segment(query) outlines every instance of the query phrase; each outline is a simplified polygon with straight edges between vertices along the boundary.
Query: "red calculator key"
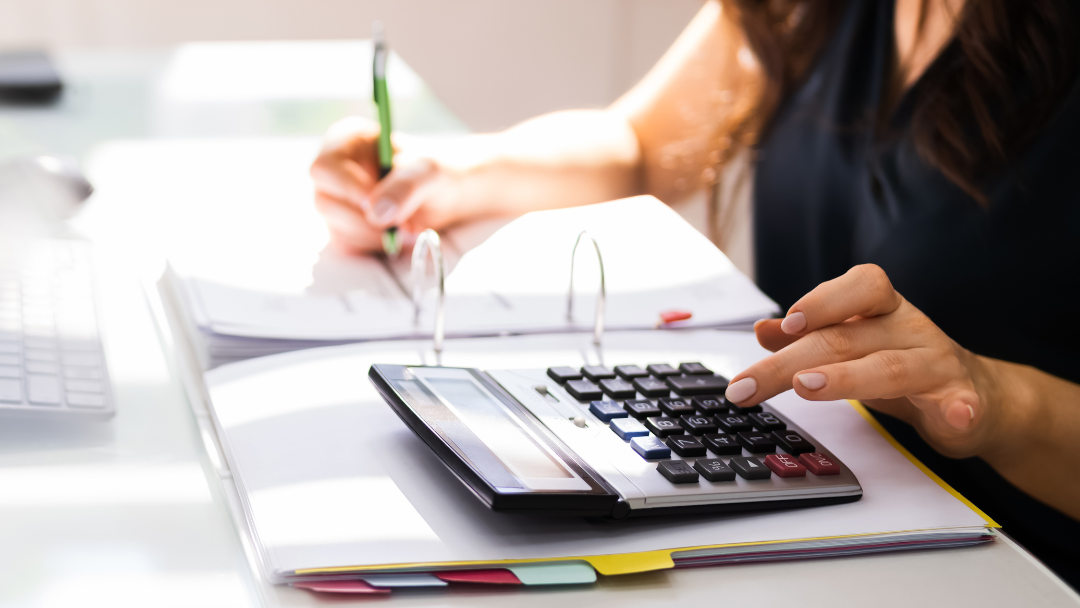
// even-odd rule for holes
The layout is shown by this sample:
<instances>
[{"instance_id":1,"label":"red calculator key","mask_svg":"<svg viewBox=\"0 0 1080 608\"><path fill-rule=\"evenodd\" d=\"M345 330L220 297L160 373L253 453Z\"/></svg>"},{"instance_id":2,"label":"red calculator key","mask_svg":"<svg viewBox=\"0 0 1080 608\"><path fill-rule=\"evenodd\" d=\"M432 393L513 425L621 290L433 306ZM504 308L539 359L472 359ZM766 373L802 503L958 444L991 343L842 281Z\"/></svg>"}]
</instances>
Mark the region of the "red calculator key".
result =
<instances>
[{"instance_id":1,"label":"red calculator key","mask_svg":"<svg viewBox=\"0 0 1080 608\"><path fill-rule=\"evenodd\" d=\"M823 454L814 452L815 453L804 453L799 456L799 461L812 473L819 476L834 475L840 474L840 470L837 464Z\"/></svg>"},{"instance_id":2,"label":"red calculator key","mask_svg":"<svg viewBox=\"0 0 1080 608\"><path fill-rule=\"evenodd\" d=\"M778 476L783 478L792 477L805 477L807 468L792 456L787 454L770 454L765 457L765 465Z\"/></svg>"}]
</instances>

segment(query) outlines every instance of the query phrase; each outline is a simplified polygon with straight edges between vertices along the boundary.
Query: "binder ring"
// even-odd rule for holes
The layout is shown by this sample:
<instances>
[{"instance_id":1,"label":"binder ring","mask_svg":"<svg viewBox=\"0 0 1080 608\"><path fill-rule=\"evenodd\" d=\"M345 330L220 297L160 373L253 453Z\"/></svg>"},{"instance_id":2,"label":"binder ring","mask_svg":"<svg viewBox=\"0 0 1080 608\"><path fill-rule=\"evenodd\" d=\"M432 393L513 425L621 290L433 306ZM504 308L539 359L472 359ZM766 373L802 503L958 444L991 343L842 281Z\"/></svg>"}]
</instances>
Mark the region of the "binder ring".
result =
<instances>
[{"instance_id":1,"label":"binder ring","mask_svg":"<svg viewBox=\"0 0 1080 608\"><path fill-rule=\"evenodd\" d=\"M597 241L584 230L579 233L574 245L571 256L571 264L570 283L567 303L567 321L573 323L574 271L577 249L583 238L588 238L592 243L598 261L600 273L600 279L593 333L593 343L599 347L603 333L606 296L606 287L604 266L602 256Z\"/></svg>"},{"instance_id":2,"label":"binder ring","mask_svg":"<svg viewBox=\"0 0 1080 608\"><path fill-rule=\"evenodd\" d=\"M419 235L413 250L411 262L411 277L413 289L414 319L414 326L419 328L423 282L426 275L426 256L429 250L438 280L438 294L433 341L435 353L441 353L445 329L444 317L445 297L445 272L439 236L433 229L427 229Z\"/></svg>"}]
</instances>

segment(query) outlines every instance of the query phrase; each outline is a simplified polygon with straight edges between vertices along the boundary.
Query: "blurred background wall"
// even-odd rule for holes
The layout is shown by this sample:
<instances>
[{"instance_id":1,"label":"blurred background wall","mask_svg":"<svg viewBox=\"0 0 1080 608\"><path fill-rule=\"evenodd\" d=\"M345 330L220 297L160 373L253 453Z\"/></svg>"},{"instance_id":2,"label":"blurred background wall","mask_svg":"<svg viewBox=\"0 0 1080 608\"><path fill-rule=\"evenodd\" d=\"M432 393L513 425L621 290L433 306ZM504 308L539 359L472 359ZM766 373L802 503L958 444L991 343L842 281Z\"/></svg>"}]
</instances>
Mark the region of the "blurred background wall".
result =
<instances>
[{"instance_id":1,"label":"blurred background wall","mask_svg":"<svg viewBox=\"0 0 1080 608\"><path fill-rule=\"evenodd\" d=\"M0 47L70 49L161 48L187 41L367 38L372 20L384 21L391 45L420 75L450 108L474 130L495 130L537 114L558 109L605 106L619 96L653 65L701 6L703 0L0 0Z\"/></svg>"}]
</instances>

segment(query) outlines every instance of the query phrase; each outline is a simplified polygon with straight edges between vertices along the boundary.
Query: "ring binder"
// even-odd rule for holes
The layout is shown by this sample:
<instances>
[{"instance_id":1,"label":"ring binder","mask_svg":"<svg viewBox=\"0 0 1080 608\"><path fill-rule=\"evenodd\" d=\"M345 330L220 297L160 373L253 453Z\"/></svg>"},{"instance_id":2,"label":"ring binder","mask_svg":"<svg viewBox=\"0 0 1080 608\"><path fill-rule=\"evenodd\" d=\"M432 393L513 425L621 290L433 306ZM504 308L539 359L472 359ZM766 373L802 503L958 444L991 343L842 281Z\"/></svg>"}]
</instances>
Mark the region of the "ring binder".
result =
<instances>
[{"instance_id":1,"label":"ring binder","mask_svg":"<svg viewBox=\"0 0 1080 608\"><path fill-rule=\"evenodd\" d=\"M414 317L414 326L419 327L423 283L426 273L426 254L430 251L438 282L438 296L435 317L435 325L433 339L433 348L436 355L441 354L445 330L444 308L445 304L445 272L439 235L433 229L427 229L421 233L417 239L412 255L411 266L413 293Z\"/></svg>"},{"instance_id":2,"label":"ring binder","mask_svg":"<svg viewBox=\"0 0 1080 608\"><path fill-rule=\"evenodd\" d=\"M574 291L573 282L576 251L583 237L588 238L592 243L597 256L600 273L600 282L594 324L594 334L593 341L594 345L600 346L603 332L606 297L606 290L604 266L602 256L597 241L584 230L579 233L574 245L571 256L571 268L567 310L567 322L573 322L573 299Z\"/></svg>"}]
</instances>

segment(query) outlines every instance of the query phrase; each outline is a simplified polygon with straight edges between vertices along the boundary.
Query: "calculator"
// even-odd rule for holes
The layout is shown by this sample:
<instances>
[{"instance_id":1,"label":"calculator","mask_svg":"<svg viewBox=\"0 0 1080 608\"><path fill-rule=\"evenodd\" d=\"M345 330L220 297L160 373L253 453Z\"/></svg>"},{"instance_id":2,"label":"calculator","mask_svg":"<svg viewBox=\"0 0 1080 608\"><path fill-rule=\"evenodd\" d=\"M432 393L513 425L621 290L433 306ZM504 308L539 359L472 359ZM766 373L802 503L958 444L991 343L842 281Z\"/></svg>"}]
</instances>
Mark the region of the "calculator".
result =
<instances>
[{"instance_id":1,"label":"calculator","mask_svg":"<svg viewBox=\"0 0 1080 608\"><path fill-rule=\"evenodd\" d=\"M755 510L824 505L858 500L863 492L853 472L820 443L766 403L741 409L723 398L729 380L696 361L668 364L567 367L503 370L374 364L368 378L398 415L478 498L494 511L554 515L600 516L621 519L631 516Z\"/></svg>"}]
</instances>

